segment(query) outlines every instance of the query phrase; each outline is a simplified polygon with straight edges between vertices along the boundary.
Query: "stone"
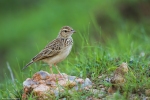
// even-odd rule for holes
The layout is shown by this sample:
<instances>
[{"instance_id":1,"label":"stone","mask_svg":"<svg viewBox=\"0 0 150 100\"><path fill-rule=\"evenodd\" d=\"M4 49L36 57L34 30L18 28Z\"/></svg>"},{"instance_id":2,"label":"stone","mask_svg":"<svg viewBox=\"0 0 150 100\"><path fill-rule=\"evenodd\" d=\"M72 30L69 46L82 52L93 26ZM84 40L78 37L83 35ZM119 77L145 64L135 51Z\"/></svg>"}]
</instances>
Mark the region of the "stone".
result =
<instances>
[{"instance_id":1,"label":"stone","mask_svg":"<svg viewBox=\"0 0 150 100\"><path fill-rule=\"evenodd\" d=\"M101 89L97 90L99 89L90 89L89 91L95 95L96 95L100 98L101 98L105 97L106 93L107 92Z\"/></svg>"},{"instance_id":2,"label":"stone","mask_svg":"<svg viewBox=\"0 0 150 100\"><path fill-rule=\"evenodd\" d=\"M112 84L112 86L108 88L108 93L111 93L109 94L115 93L119 88L119 91L125 82L125 75L128 71L128 67L127 63L125 63L123 62L115 71L113 76L112 77L110 81Z\"/></svg>"},{"instance_id":3,"label":"stone","mask_svg":"<svg viewBox=\"0 0 150 100\"><path fill-rule=\"evenodd\" d=\"M150 97L145 97L145 99L143 100L150 100Z\"/></svg>"},{"instance_id":4,"label":"stone","mask_svg":"<svg viewBox=\"0 0 150 100\"><path fill-rule=\"evenodd\" d=\"M26 81L23 82L23 86L30 88L31 87L39 85L38 84L38 83L29 78L27 78Z\"/></svg>"},{"instance_id":5,"label":"stone","mask_svg":"<svg viewBox=\"0 0 150 100\"><path fill-rule=\"evenodd\" d=\"M33 75L33 80L37 81L40 80L46 80L50 74L48 72L42 71L40 71L36 73Z\"/></svg>"},{"instance_id":6,"label":"stone","mask_svg":"<svg viewBox=\"0 0 150 100\"><path fill-rule=\"evenodd\" d=\"M87 97L86 100L102 100L97 98L91 97Z\"/></svg>"},{"instance_id":7,"label":"stone","mask_svg":"<svg viewBox=\"0 0 150 100\"><path fill-rule=\"evenodd\" d=\"M150 89L146 89L145 91L145 95L149 97L150 97Z\"/></svg>"},{"instance_id":8,"label":"stone","mask_svg":"<svg viewBox=\"0 0 150 100\"><path fill-rule=\"evenodd\" d=\"M70 76L64 73L61 74L63 75L55 74L49 74L48 72L44 71L38 71L40 72L36 72L33 76L34 77L28 78L23 82L23 89L24 87L22 97L23 100L28 99L28 94L29 96L32 92L34 97L35 95L36 99L40 100L44 100L46 99L51 100L55 97L57 97L67 89L71 92L70 93L74 91L79 91L91 88L92 87L92 83L89 78L84 79L76 77L77 76Z\"/></svg>"}]
</instances>

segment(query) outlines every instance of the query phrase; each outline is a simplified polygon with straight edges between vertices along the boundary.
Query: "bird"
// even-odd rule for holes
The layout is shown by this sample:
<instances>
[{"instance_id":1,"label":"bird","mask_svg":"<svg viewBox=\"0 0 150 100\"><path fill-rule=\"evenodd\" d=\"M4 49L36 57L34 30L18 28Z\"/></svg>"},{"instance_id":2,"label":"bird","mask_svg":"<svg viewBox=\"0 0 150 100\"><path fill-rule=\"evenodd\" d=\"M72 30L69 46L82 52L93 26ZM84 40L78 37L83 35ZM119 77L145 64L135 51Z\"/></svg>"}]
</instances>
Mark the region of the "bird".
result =
<instances>
[{"instance_id":1,"label":"bird","mask_svg":"<svg viewBox=\"0 0 150 100\"><path fill-rule=\"evenodd\" d=\"M30 62L26 64L27 65L23 67L23 69L27 68L30 65L35 62L42 61L48 64L49 65L51 74L53 74L52 66L54 65L55 66L58 73L61 74L57 66L57 62L58 63L62 61L68 56L71 51L73 44L73 40L72 36L74 32L75 34L75 30L69 26L63 26L59 32L58 36L52 41L46 45L44 49L39 52L36 56L32 58Z\"/></svg>"}]
</instances>

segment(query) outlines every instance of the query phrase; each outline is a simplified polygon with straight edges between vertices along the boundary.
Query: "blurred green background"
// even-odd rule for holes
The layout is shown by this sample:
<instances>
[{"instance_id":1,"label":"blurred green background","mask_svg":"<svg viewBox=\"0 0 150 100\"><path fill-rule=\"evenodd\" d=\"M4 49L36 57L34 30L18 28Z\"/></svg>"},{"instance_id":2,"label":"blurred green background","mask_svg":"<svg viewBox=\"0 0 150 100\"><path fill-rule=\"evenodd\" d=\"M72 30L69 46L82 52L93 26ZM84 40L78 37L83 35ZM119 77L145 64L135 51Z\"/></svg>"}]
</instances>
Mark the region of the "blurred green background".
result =
<instances>
[{"instance_id":1,"label":"blurred green background","mask_svg":"<svg viewBox=\"0 0 150 100\"><path fill-rule=\"evenodd\" d=\"M74 45L72 53L78 52L82 44L81 38L79 34L86 37L87 36L91 42L100 42L101 45L106 45L108 41L115 40L118 34L128 34L128 32L133 31L135 37L134 40L137 40L143 38L147 41L147 45L149 45L150 41L146 40L145 36L149 36L150 30L150 0L87 0L56 0L1 0L0 3L0 70L0 81L3 81L6 73L9 78L10 75L6 63L7 62L9 63L11 68L16 71L23 67L27 63L29 62L31 58L35 56L40 50L44 48L46 44L52 40L57 36L59 31L62 26L67 25L71 26L77 33L73 35L74 41ZM124 40L127 37L123 37Z\"/></svg>"}]
</instances>

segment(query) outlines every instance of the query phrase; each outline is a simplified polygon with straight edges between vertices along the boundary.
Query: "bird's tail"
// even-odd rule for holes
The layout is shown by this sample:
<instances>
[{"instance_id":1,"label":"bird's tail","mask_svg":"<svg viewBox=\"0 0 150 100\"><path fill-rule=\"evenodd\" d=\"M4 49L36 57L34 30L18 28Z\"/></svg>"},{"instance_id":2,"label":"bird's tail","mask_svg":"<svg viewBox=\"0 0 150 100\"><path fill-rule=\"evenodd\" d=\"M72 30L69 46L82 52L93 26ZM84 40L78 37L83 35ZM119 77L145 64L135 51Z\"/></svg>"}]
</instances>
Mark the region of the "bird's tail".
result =
<instances>
[{"instance_id":1,"label":"bird's tail","mask_svg":"<svg viewBox=\"0 0 150 100\"><path fill-rule=\"evenodd\" d=\"M31 61L25 66L24 66L22 70L23 70L29 66L29 65L33 63L33 61Z\"/></svg>"}]
</instances>

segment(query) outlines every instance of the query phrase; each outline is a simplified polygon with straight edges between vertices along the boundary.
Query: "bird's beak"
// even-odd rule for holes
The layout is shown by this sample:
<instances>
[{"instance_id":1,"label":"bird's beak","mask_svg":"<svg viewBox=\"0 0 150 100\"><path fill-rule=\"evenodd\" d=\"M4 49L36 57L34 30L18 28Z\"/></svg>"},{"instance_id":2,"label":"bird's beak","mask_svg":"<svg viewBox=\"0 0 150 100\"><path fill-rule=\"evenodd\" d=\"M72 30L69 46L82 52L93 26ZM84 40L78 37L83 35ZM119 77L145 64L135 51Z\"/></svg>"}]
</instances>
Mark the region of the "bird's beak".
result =
<instances>
[{"instance_id":1,"label":"bird's beak","mask_svg":"<svg viewBox=\"0 0 150 100\"><path fill-rule=\"evenodd\" d=\"M71 31L74 33L76 33L76 31L74 30Z\"/></svg>"}]
</instances>

